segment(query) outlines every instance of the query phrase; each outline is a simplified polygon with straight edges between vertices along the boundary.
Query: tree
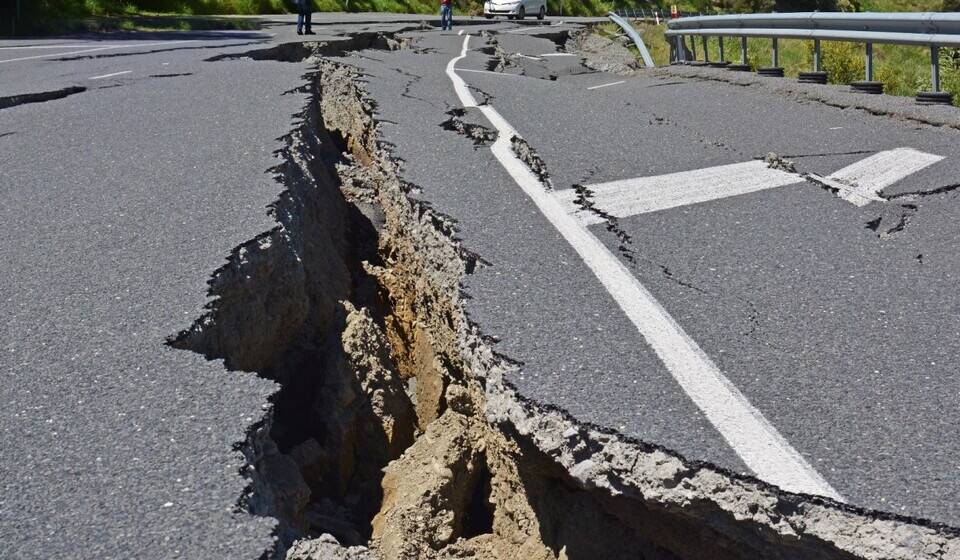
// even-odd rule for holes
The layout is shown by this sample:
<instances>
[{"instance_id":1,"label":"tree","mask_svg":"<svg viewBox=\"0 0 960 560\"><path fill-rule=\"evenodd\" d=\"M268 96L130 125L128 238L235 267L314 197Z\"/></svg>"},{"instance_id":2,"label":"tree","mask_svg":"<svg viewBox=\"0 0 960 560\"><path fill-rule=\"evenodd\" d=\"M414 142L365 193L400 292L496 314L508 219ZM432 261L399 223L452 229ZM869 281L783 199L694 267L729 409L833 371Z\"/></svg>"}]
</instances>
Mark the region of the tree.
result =
<instances>
[{"instance_id":1,"label":"tree","mask_svg":"<svg viewBox=\"0 0 960 560\"><path fill-rule=\"evenodd\" d=\"M780 12L796 12L819 11L837 11L837 0L776 0L776 10Z\"/></svg>"},{"instance_id":2,"label":"tree","mask_svg":"<svg viewBox=\"0 0 960 560\"><path fill-rule=\"evenodd\" d=\"M736 13L767 13L772 11L775 5L774 0L732 0L730 3L731 10Z\"/></svg>"}]
</instances>

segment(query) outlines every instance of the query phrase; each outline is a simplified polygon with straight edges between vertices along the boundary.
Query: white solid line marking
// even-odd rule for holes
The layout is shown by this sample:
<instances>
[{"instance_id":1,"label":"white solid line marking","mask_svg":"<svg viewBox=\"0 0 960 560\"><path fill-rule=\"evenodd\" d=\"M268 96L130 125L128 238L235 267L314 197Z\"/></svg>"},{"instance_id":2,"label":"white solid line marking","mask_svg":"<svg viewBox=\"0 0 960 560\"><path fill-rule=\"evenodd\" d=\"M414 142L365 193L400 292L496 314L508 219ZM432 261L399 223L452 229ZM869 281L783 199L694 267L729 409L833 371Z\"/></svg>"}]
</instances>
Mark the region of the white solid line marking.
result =
<instances>
[{"instance_id":1,"label":"white solid line marking","mask_svg":"<svg viewBox=\"0 0 960 560\"><path fill-rule=\"evenodd\" d=\"M463 35L464 31L463 29L462 29L458 31L458 36L459 36Z\"/></svg>"},{"instance_id":2,"label":"white solid line marking","mask_svg":"<svg viewBox=\"0 0 960 560\"><path fill-rule=\"evenodd\" d=\"M804 182L801 176L770 168L764 161L755 160L746 162L654 176L613 181L585 186L593 193L592 200L597 208L616 217L625 217L770 189ZM566 204L570 212L580 216L586 224L601 223L602 219L594 213L587 212L575 204L576 192L572 189L556 191L556 196Z\"/></svg>"},{"instance_id":3,"label":"white solid line marking","mask_svg":"<svg viewBox=\"0 0 960 560\"><path fill-rule=\"evenodd\" d=\"M81 48L87 48L91 47L92 43L90 44L64 45L34 45L10 46L0 47L0 50L11 50L34 49L58 49Z\"/></svg>"},{"instance_id":4,"label":"white solid line marking","mask_svg":"<svg viewBox=\"0 0 960 560\"><path fill-rule=\"evenodd\" d=\"M12 59L0 60L0 63L14 62L21 61L54 57L59 56L65 56L93 52L110 49L112 47L98 47L94 48L64 53L54 53L43 55L37 55Z\"/></svg>"},{"instance_id":5,"label":"white solid line marking","mask_svg":"<svg viewBox=\"0 0 960 560\"><path fill-rule=\"evenodd\" d=\"M625 80L620 80L622 81L618 81L599 85L585 88L588 90L593 90L625 83Z\"/></svg>"},{"instance_id":6,"label":"white solid line marking","mask_svg":"<svg viewBox=\"0 0 960 560\"><path fill-rule=\"evenodd\" d=\"M535 56L526 55L521 53L517 53L519 57L526 58L531 60L535 60L539 61L543 59L540 58Z\"/></svg>"},{"instance_id":7,"label":"white solid line marking","mask_svg":"<svg viewBox=\"0 0 960 560\"><path fill-rule=\"evenodd\" d=\"M198 40L183 40L181 41L163 42L143 44L110 45L76 51L52 53L43 55L37 55L4 60L0 60L0 63L14 62L46 58L67 56L112 49L131 48L139 48L163 45L171 45L196 42Z\"/></svg>"},{"instance_id":8,"label":"white solid line marking","mask_svg":"<svg viewBox=\"0 0 960 560\"><path fill-rule=\"evenodd\" d=\"M538 56L545 57L568 57L579 56L573 53L545 53Z\"/></svg>"},{"instance_id":9,"label":"white solid line marking","mask_svg":"<svg viewBox=\"0 0 960 560\"><path fill-rule=\"evenodd\" d=\"M830 174L827 178L848 186L848 189L840 189L837 196L858 206L863 206L874 200L883 200L878 196L882 190L908 176L944 159L940 156L923 152L909 148L899 148L881 152L856 162L834 173Z\"/></svg>"},{"instance_id":10,"label":"white solid line marking","mask_svg":"<svg viewBox=\"0 0 960 560\"><path fill-rule=\"evenodd\" d=\"M508 173L558 231L576 251L653 349L678 383L745 463L759 478L790 491L826 496L842 502L841 497L745 398L724 376L711 360L625 266L582 224L567 212L562 202L545 190L537 178L512 150L511 138L518 133L490 104L479 105L455 69L456 62L466 57L470 36L466 35L460 55L450 60L445 70L463 106L478 108L499 132L490 150Z\"/></svg>"},{"instance_id":11,"label":"white solid line marking","mask_svg":"<svg viewBox=\"0 0 960 560\"><path fill-rule=\"evenodd\" d=\"M91 80L95 80L107 78L122 75L128 74L132 72L132 70L126 70L128 71L123 71L102 75L91 77L87 79Z\"/></svg>"}]
</instances>

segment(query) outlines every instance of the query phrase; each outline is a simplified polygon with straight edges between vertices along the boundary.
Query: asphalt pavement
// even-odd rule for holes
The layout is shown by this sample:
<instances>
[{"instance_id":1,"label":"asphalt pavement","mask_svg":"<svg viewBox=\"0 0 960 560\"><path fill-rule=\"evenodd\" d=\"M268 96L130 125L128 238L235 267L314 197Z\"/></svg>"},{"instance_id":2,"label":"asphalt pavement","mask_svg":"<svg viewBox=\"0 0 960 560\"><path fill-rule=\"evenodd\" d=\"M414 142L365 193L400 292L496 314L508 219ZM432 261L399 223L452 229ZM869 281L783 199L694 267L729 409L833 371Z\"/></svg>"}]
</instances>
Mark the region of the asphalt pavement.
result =
<instances>
[{"instance_id":1,"label":"asphalt pavement","mask_svg":"<svg viewBox=\"0 0 960 560\"><path fill-rule=\"evenodd\" d=\"M591 70L557 45L555 33L577 27L554 19L548 27L476 20L450 31L410 31L417 49L363 52L340 59L362 70L382 128L416 194L456 221L458 238L487 263L463 280L468 314L503 354L523 364L511 381L525 396L566 409L577 417L736 472L758 474L711 413L633 318L544 207L528 195L492 150L444 126L453 116L494 131L499 128L480 107L466 108L446 69L471 38L454 70L481 104L494 108L545 162L550 192L660 306L750 407L842 498L854 505L960 526L960 413L957 226L958 132L780 96L762 89L642 73L625 77ZM244 458L233 447L260 418L274 384L163 344L204 310L208 278L233 248L275 225L265 210L281 189L267 172L305 97L297 92L306 66L284 62L205 59L300 40L280 16L258 31L147 33L0 42L0 100L43 94L0 110L0 259L4 264L0 426L5 450L0 463L0 551L4 557L258 557L271 541L272 522L238 510ZM423 17L348 14L317 18L318 40L411 24ZM861 207L836 195L828 179L874 155L859 181L867 185L891 157L890 179ZM749 165L729 189L767 173L751 166L772 151L796 164L775 187L758 179L754 192L695 196L716 190L740 163ZM643 183L611 182L655 177L657 201L637 200ZM497 69L496 48L511 56ZM660 191L687 188L667 201Z\"/></svg>"},{"instance_id":2,"label":"asphalt pavement","mask_svg":"<svg viewBox=\"0 0 960 560\"><path fill-rule=\"evenodd\" d=\"M955 378L957 323L952 289L957 266L954 194L957 172L957 131L772 95L766 91L679 77L614 75L570 68L567 57L547 57L557 46L534 31L500 31L487 38L476 33L456 71L479 100L488 102L540 154L556 191L756 161L772 151L795 163L797 173L780 187L616 218L615 223L588 219L589 230L629 269L745 398L844 500L854 505L958 524L957 483L960 455L951 442L960 389ZM458 105L441 70L443 59L458 56L464 36L440 33L417 43L436 50L431 56L400 52L358 62L371 76L368 88L380 104L384 133L405 163L405 174L434 206L456 219L464 243L491 264L466 279L470 317L499 341L496 349L524 364L512 382L527 396L563 407L578 417L740 472L752 472L678 383L577 254L483 146L465 155L456 143L472 145L439 126ZM909 171L909 163L895 160L905 171L881 191L888 197L917 194L858 207L799 174L828 176L873 156L898 158L900 147L935 156L935 162ZM492 40L517 57L513 66L490 72ZM477 109L468 109L464 120L494 128ZM454 178L443 164L456 158Z\"/></svg>"}]
</instances>

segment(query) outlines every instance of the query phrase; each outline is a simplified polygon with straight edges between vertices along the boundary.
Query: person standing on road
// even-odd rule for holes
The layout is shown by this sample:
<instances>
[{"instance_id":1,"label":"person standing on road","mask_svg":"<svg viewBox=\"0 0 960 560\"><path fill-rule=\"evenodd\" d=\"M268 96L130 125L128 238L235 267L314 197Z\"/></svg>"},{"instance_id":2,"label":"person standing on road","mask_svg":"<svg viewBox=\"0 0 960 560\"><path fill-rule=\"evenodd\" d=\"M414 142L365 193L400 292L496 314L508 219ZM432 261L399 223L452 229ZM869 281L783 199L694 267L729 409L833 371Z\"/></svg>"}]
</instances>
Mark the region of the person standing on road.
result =
<instances>
[{"instance_id":1,"label":"person standing on road","mask_svg":"<svg viewBox=\"0 0 960 560\"><path fill-rule=\"evenodd\" d=\"M453 21L452 18L452 0L441 0L440 15L441 13L441 30L452 30Z\"/></svg>"},{"instance_id":2,"label":"person standing on road","mask_svg":"<svg viewBox=\"0 0 960 560\"><path fill-rule=\"evenodd\" d=\"M314 0L294 0L298 12L297 23L297 35L305 34L308 35L314 34L311 29L312 8L313 10L312 1Z\"/></svg>"}]
</instances>

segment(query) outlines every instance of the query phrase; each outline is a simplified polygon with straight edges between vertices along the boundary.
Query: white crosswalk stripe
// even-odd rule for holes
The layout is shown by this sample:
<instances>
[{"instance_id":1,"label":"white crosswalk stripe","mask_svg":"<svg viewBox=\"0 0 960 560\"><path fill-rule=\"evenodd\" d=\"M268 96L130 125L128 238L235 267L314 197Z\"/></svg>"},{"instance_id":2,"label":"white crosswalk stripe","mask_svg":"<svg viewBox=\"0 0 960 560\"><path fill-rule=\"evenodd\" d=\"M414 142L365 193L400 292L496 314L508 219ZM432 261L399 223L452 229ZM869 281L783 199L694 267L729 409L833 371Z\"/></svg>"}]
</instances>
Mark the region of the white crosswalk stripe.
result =
<instances>
[{"instance_id":1,"label":"white crosswalk stripe","mask_svg":"<svg viewBox=\"0 0 960 560\"><path fill-rule=\"evenodd\" d=\"M880 152L848 166L830 175L826 178L850 188L845 188L826 182L830 186L838 187L838 196L858 206L863 206L873 201L880 199L879 194L884 188L888 187L910 175L944 159L940 156L923 152L909 148L897 148L897 149Z\"/></svg>"},{"instance_id":2,"label":"white crosswalk stripe","mask_svg":"<svg viewBox=\"0 0 960 560\"><path fill-rule=\"evenodd\" d=\"M557 191L555 195L565 206L569 213L576 215L585 226L604 222L600 214L621 218L792 185L802 184L805 178L799 174L770 168L763 160L745 162L655 176L633 178L589 185L585 186L589 200L598 212L586 210L580 193L573 189ZM880 194L884 189L921 170L945 158L909 148L897 148L872 155L825 177L809 174L810 178L837 191L839 197L858 206L884 201Z\"/></svg>"},{"instance_id":3,"label":"white crosswalk stripe","mask_svg":"<svg viewBox=\"0 0 960 560\"><path fill-rule=\"evenodd\" d=\"M800 176L768 167L764 161L753 161L656 176L621 180L587 186L595 207L612 216L625 217L769 189L804 182ZM576 214L589 224L602 222L601 218L584 210L575 201L577 193L571 189L557 192L557 196L566 202L571 212Z\"/></svg>"}]
</instances>

